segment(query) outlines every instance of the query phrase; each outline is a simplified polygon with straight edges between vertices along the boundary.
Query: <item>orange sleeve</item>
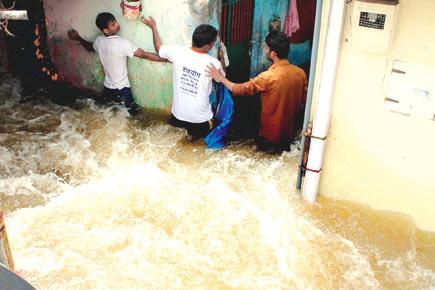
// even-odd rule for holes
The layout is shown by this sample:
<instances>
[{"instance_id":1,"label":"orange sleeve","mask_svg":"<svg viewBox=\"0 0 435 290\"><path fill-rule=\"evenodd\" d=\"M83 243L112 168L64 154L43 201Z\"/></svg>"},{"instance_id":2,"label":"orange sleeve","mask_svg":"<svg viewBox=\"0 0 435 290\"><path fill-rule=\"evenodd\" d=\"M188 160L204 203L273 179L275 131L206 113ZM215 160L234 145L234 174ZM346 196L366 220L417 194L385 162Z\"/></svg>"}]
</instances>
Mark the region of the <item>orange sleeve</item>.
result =
<instances>
[{"instance_id":1,"label":"orange sleeve","mask_svg":"<svg viewBox=\"0 0 435 290\"><path fill-rule=\"evenodd\" d=\"M262 92L266 90L267 86L267 78L263 73L247 82L239 84L234 84L232 92L234 96L253 95L259 92Z\"/></svg>"}]
</instances>

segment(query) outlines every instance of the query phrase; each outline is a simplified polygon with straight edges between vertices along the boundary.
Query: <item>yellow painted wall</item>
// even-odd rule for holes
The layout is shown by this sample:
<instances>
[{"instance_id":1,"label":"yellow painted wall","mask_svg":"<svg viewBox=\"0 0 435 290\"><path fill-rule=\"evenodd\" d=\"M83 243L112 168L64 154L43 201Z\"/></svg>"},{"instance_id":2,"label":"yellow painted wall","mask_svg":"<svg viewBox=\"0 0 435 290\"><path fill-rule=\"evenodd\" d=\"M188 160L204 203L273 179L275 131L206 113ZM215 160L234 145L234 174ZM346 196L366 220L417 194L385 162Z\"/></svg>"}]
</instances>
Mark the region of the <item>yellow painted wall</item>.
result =
<instances>
[{"instance_id":1,"label":"yellow painted wall","mask_svg":"<svg viewBox=\"0 0 435 290\"><path fill-rule=\"evenodd\" d=\"M393 41L387 54L381 55L361 52L353 43L351 28L351 12L354 1L348 5L345 15L343 38L333 103L332 114L324 164L319 193L325 196L355 201L367 204L376 209L400 212L411 215L417 226L424 230L435 231L435 121L413 116L407 116L387 110L384 106L385 88L388 83L392 60L401 60L435 70L435 39L432 34L435 29L435 0L401 0L398 6L398 17ZM325 16L321 22L324 27L328 24Z\"/></svg>"}]
</instances>

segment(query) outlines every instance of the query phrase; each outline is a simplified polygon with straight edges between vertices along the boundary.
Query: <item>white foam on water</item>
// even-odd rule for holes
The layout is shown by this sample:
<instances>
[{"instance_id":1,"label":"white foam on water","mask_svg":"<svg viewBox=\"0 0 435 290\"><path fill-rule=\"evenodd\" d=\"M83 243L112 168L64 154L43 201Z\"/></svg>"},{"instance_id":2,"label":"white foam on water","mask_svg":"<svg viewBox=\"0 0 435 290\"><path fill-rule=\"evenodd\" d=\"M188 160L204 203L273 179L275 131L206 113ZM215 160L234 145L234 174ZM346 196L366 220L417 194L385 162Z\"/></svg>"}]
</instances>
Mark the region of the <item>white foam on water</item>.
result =
<instances>
[{"instance_id":1,"label":"white foam on water","mask_svg":"<svg viewBox=\"0 0 435 290\"><path fill-rule=\"evenodd\" d=\"M300 289L314 289L325 286L330 274L306 276L308 269L327 266L315 255L323 252L322 247L334 247L335 254L342 257L335 261L334 266L345 273L343 280L330 285L369 285L367 281L375 284L369 265L346 240L324 233L303 216L297 216L287 200L283 200L272 183L266 183L254 194L246 192L234 192L219 178L206 182L192 183L185 179L182 167L177 173L169 174L148 163L135 165L128 163L119 165L116 171L112 169L99 182L81 185L57 197L45 206L32 209L23 209L16 211L9 223L13 244L20 249L15 255L19 269L37 285L48 289L53 285L60 287L86 288L88 284L100 288L146 288L150 287L167 288L206 288L215 286L256 289L285 288L291 286ZM73 283L69 280L61 281L65 277L82 277ZM53 284L46 282L48 278L53 279ZM346 274L353 278L347 282ZM93 273L91 278L85 273Z\"/></svg>"},{"instance_id":2,"label":"white foam on water","mask_svg":"<svg viewBox=\"0 0 435 290\"><path fill-rule=\"evenodd\" d=\"M51 105L33 108L26 104L15 104L11 107L16 114L3 128L28 128L21 131L6 131L0 134L0 193L9 198L41 197L43 201L12 209L7 215L7 227L17 268L23 276L40 289L380 289L402 284L409 288L429 289L435 285L434 271L417 262L415 251L405 256L398 252L395 258L387 257L379 250L379 256L371 255L378 249L368 241L364 246L326 227L310 214L307 206L293 190L298 154L294 151L276 157L255 152L251 143L233 144L220 151L206 150L201 143L191 144L185 140L185 132L157 120L146 123L128 119L126 111L112 108L101 108L91 101L84 101L80 110ZM27 119L33 127L23 127Z\"/></svg>"}]
</instances>

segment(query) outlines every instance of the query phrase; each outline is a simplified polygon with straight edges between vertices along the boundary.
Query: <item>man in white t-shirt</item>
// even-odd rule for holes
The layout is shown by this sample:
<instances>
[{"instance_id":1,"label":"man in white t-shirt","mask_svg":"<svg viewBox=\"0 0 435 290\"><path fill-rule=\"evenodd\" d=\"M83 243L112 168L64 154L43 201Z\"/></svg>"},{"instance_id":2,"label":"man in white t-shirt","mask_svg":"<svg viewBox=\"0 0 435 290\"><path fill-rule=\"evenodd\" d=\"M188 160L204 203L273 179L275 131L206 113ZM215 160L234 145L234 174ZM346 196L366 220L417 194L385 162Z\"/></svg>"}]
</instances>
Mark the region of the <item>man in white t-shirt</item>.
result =
<instances>
[{"instance_id":1,"label":"man in white t-shirt","mask_svg":"<svg viewBox=\"0 0 435 290\"><path fill-rule=\"evenodd\" d=\"M117 35L120 30L120 26L113 15L110 13L104 12L97 15L96 20L97 27L102 31L104 35L97 36L94 42L89 42L83 39L76 30L72 29L68 31L68 35L71 40L79 41L85 49L92 52L97 51L105 73L104 87L102 95L104 101L114 102L125 106L131 114L134 107L134 102L131 91L127 67L127 57L131 58L133 56L154 61L167 61L156 54L142 50L129 41Z\"/></svg>"},{"instance_id":2,"label":"man in white t-shirt","mask_svg":"<svg viewBox=\"0 0 435 290\"><path fill-rule=\"evenodd\" d=\"M210 62L214 65L224 74L221 63L216 59L207 54L212 49L217 38L217 31L213 26L205 24L199 25L195 30L192 36L192 47L188 47L177 45L166 45L162 44L157 29L156 21L150 17L147 19L141 17L142 22L151 28L153 33L153 41L155 49L159 56L169 60L174 65L173 74L173 97L171 122L174 126L186 128L192 141L204 137L210 132L212 125L213 113L209 99L212 89L212 78L206 75L205 71Z\"/></svg>"}]
</instances>

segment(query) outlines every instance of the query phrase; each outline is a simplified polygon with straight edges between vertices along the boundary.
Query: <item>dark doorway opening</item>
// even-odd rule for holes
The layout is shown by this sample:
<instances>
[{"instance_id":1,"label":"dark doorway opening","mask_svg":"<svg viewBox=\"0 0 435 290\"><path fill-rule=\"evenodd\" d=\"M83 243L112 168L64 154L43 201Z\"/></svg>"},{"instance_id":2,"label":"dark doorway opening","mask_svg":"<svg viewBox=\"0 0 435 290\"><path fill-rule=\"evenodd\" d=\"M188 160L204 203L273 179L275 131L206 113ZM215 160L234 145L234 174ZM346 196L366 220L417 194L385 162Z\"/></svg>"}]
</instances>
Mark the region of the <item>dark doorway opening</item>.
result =
<instances>
[{"instance_id":1,"label":"dark doorway opening","mask_svg":"<svg viewBox=\"0 0 435 290\"><path fill-rule=\"evenodd\" d=\"M227 48L230 65L227 69L227 78L236 83L241 83L249 80L251 69L251 49L253 33L254 9L256 5L270 5L270 0L222 0L222 8L220 22L220 36ZM287 34L289 38L290 46L289 62L303 69L308 78L310 74L311 57L316 5L316 0L283 0L288 2L287 11L280 11L279 15L287 15L284 19L274 14L270 21L277 20L279 24L276 29L284 29L289 18L292 1L297 10L299 17L298 23L299 28L291 34ZM261 108L260 96L255 96L234 97L235 110L230 139L235 140L255 137L258 131ZM298 123L302 128L303 117L302 115ZM263 17L265 15L258 15L254 17Z\"/></svg>"},{"instance_id":2,"label":"dark doorway opening","mask_svg":"<svg viewBox=\"0 0 435 290\"><path fill-rule=\"evenodd\" d=\"M252 35L255 0L222 0L222 7L220 25L220 36L227 49L230 64L226 69L228 79L236 83L242 83L248 81L250 77L251 63L251 43ZM233 118L232 129L229 138L232 140L251 138L255 136L259 127L259 119L261 107L259 96L246 96L234 98L235 112Z\"/></svg>"},{"instance_id":3,"label":"dark doorway opening","mask_svg":"<svg viewBox=\"0 0 435 290\"><path fill-rule=\"evenodd\" d=\"M8 31L14 35L5 35L5 40L9 69L19 77L22 82L23 88L23 95L28 95L57 81L58 77L54 66L52 62L49 50L47 44L47 30L43 2L42 0L0 0L3 7L19 10L26 10L28 15L29 21L17 20L12 20L8 21Z\"/></svg>"},{"instance_id":4,"label":"dark doorway opening","mask_svg":"<svg viewBox=\"0 0 435 290\"><path fill-rule=\"evenodd\" d=\"M0 0L1 7L12 10L27 10L28 20L9 20L7 23L7 30L9 34L1 31L5 47L7 64L7 69L19 78L22 86L21 101L30 101L49 100L62 105L68 105L73 103L77 96L95 97L94 91L77 89L66 83L58 80L57 70L51 58L50 50L48 46L47 29L47 23L45 15L43 0Z\"/></svg>"},{"instance_id":5,"label":"dark doorway opening","mask_svg":"<svg viewBox=\"0 0 435 290\"><path fill-rule=\"evenodd\" d=\"M253 12L255 0L223 0L222 5L220 31L220 36L222 40L227 48L230 65L227 69L227 74L230 80L238 83L247 81L249 79L250 65L250 46L252 35Z\"/></svg>"}]
</instances>

